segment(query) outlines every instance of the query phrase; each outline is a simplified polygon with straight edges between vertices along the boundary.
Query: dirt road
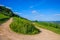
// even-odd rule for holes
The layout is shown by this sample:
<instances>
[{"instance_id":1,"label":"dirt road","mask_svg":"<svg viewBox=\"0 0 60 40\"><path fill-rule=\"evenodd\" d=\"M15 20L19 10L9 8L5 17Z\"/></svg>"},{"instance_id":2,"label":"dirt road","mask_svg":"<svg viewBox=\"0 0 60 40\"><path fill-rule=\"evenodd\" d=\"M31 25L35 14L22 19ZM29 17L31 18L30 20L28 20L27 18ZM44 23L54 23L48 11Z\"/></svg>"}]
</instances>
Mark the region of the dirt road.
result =
<instances>
[{"instance_id":1,"label":"dirt road","mask_svg":"<svg viewBox=\"0 0 60 40\"><path fill-rule=\"evenodd\" d=\"M60 40L60 35L54 33L50 31L45 29L39 28L42 32L38 34L34 35L25 35L16 33L12 31L11 30L9 27L10 23L14 20L11 20L14 18L12 18L0 26L0 40Z\"/></svg>"}]
</instances>

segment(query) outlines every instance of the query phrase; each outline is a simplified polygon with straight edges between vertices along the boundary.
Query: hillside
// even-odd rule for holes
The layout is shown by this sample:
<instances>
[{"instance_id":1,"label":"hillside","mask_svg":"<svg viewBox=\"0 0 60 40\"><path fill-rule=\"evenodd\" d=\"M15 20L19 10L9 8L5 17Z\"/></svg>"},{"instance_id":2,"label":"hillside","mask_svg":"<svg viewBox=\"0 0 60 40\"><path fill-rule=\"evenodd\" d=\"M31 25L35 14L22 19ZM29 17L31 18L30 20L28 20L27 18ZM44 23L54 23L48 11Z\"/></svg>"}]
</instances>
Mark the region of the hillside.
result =
<instances>
[{"instance_id":1,"label":"hillside","mask_svg":"<svg viewBox=\"0 0 60 40\"><path fill-rule=\"evenodd\" d=\"M13 13L7 13L6 10L4 9L4 11L2 10L4 13L0 12L0 23L1 25L0 25L0 40L60 40L60 36L59 33L60 33L60 29L59 29L59 26L56 26L55 24L52 24L52 23L46 23L46 22L33 22L27 19L17 15ZM47 26L49 24L49 26ZM58 33L57 35L56 33ZM5 8L8 9L8 8ZM11 12L11 11L8 11ZM8 14L10 14L8 15ZM49 29L47 30L47 29ZM2 7L3 8L3 7ZM10 9L9 9L10 10ZM5 14L6 13L6 14ZM2 23L3 23L3 24ZM50 31L51 30L51 31ZM53 32L52 31L53 31ZM55 32L55 33L54 33ZM24 35L23 35L24 34ZM36 35L35 35L36 34Z\"/></svg>"},{"instance_id":2,"label":"hillside","mask_svg":"<svg viewBox=\"0 0 60 40\"><path fill-rule=\"evenodd\" d=\"M29 20L28 19L21 17L13 13L11 10L3 6L0 6L0 13L1 14L0 17L1 18L0 21L2 21L4 19L4 22L6 18L8 17L10 18L13 17L13 22L10 24L10 27L12 29L12 31L16 32L16 33L22 33L22 34L36 34L40 32L37 28L36 29L34 25L32 24L32 22ZM4 16L7 16L7 17ZM4 17L5 17L5 18Z\"/></svg>"},{"instance_id":3,"label":"hillside","mask_svg":"<svg viewBox=\"0 0 60 40\"><path fill-rule=\"evenodd\" d=\"M19 17L19 16L15 14L11 11L12 10L7 8L4 6L0 6L0 25L6 21L10 18L15 16Z\"/></svg>"},{"instance_id":4,"label":"hillside","mask_svg":"<svg viewBox=\"0 0 60 40\"><path fill-rule=\"evenodd\" d=\"M59 24L55 22L50 22L38 21L33 22L36 24L34 25L37 25L42 28L50 30L58 34L60 34L60 24Z\"/></svg>"},{"instance_id":5,"label":"hillside","mask_svg":"<svg viewBox=\"0 0 60 40\"><path fill-rule=\"evenodd\" d=\"M9 17L13 16L13 12L9 9L4 6L0 6L0 13L5 15L6 16L11 16Z\"/></svg>"},{"instance_id":6,"label":"hillside","mask_svg":"<svg viewBox=\"0 0 60 40\"><path fill-rule=\"evenodd\" d=\"M60 24L60 21L50 21L54 23Z\"/></svg>"},{"instance_id":7,"label":"hillside","mask_svg":"<svg viewBox=\"0 0 60 40\"><path fill-rule=\"evenodd\" d=\"M36 27L37 28L42 31L41 32L41 33L34 35L25 35L17 33L16 33L12 31L11 30L9 26L13 20L13 18L10 18L9 20L4 23L0 26L0 40L60 40L60 35L57 34L53 32L43 28L39 28L39 26L35 25ZM2 29L2 30L1 31L1 29Z\"/></svg>"},{"instance_id":8,"label":"hillside","mask_svg":"<svg viewBox=\"0 0 60 40\"><path fill-rule=\"evenodd\" d=\"M9 18L9 17L4 15L0 13L0 24L1 24L8 20Z\"/></svg>"},{"instance_id":9,"label":"hillside","mask_svg":"<svg viewBox=\"0 0 60 40\"><path fill-rule=\"evenodd\" d=\"M13 12L9 9L3 6L0 6L0 24L4 23L6 21L11 17L12 13Z\"/></svg>"}]
</instances>

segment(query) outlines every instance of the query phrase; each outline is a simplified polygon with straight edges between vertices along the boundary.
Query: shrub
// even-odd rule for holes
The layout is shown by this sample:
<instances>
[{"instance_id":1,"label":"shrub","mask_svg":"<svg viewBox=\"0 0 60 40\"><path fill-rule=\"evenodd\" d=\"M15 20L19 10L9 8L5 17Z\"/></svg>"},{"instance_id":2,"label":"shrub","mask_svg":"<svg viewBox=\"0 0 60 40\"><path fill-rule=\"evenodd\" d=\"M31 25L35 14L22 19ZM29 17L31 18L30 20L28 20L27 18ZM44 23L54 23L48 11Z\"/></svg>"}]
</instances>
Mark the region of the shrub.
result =
<instances>
[{"instance_id":1,"label":"shrub","mask_svg":"<svg viewBox=\"0 0 60 40\"><path fill-rule=\"evenodd\" d=\"M35 27L30 21L23 18L14 17L13 21L10 26L10 28L14 31L18 33L27 34L36 34L40 32L36 27L35 29Z\"/></svg>"}]
</instances>

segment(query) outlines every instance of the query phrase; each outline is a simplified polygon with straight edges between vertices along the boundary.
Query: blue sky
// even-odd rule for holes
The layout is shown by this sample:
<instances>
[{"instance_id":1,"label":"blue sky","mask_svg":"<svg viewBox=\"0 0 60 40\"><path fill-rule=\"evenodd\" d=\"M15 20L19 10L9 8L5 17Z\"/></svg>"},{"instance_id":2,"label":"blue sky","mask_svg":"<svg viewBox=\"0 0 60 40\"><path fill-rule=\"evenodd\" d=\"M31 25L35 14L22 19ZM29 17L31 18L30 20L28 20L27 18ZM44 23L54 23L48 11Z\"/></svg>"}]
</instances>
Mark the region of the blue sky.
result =
<instances>
[{"instance_id":1,"label":"blue sky","mask_svg":"<svg viewBox=\"0 0 60 40\"><path fill-rule=\"evenodd\" d=\"M6 7L11 9L13 12L17 14L30 20L34 20L45 21L60 21L60 0L0 0L0 6L6 6Z\"/></svg>"}]
</instances>

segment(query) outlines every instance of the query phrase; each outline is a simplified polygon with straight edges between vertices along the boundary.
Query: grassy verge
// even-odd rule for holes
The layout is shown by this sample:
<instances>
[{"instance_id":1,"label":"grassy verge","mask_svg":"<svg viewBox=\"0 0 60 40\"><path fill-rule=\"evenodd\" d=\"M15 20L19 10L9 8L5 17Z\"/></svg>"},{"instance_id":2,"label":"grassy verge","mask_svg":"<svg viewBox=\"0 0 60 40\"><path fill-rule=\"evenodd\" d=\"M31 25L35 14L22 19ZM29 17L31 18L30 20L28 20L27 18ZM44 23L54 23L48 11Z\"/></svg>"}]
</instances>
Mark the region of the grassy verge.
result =
<instances>
[{"instance_id":1,"label":"grassy verge","mask_svg":"<svg viewBox=\"0 0 60 40\"><path fill-rule=\"evenodd\" d=\"M35 34L36 34L40 32L36 27L35 29L35 26L28 20L21 18L15 17L14 16L13 21L10 26L10 27L14 32L24 34L32 34L30 35Z\"/></svg>"},{"instance_id":2,"label":"grassy verge","mask_svg":"<svg viewBox=\"0 0 60 40\"><path fill-rule=\"evenodd\" d=\"M2 14L0 14L0 25L9 19L9 17Z\"/></svg>"},{"instance_id":3,"label":"grassy verge","mask_svg":"<svg viewBox=\"0 0 60 40\"><path fill-rule=\"evenodd\" d=\"M40 24L36 22L35 21L35 25L41 28L47 29L52 31L58 34L60 34L60 29L58 28L53 27Z\"/></svg>"}]
</instances>

